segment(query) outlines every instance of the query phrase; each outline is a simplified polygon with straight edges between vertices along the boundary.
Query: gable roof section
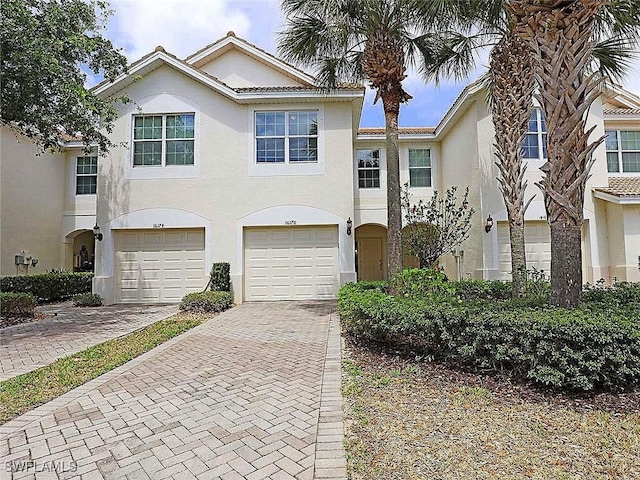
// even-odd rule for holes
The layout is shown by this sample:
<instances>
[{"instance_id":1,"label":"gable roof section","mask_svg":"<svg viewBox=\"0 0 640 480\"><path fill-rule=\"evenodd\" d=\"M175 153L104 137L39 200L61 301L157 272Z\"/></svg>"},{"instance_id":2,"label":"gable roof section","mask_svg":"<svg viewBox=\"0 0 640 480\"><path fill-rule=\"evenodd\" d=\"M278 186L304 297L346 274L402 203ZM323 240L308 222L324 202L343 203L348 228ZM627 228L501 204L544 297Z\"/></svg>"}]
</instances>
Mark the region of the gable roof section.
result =
<instances>
[{"instance_id":1,"label":"gable roof section","mask_svg":"<svg viewBox=\"0 0 640 480\"><path fill-rule=\"evenodd\" d=\"M231 49L236 49L255 59L281 73L308 87L317 87L317 83L314 77L292 65L276 57L270 53L243 39L236 37L234 32L230 31L226 36L210 44L186 58L185 62L198 68L203 66Z\"/></svg>"},{"instance_id":2,"label":"gable roof section","mask_svg":"<svg viewBox=\"0 0 640 480\"><path fill-rule=\"evenodd\" d=\"M353 100L357 98L364 99L364 87L360 85L348 84L340 85L338 89L329 92L315 85L309 84L298 86L238 88L234 89L216 77L177 57L165 51L162 46L158 46L154 51L144 56L129 66L128 73L120 76L112 82L104 81L92 88L96 94L107 96L112 95L135 82L138 77L149 73L164 65L170 66L190 78L239 103L248 103L263 100L271 100L299 98L300 99Z\"/></svg>"},{"instance_id":3,"label":"gable roof section","mask_svg":"<svg viewBox=\"0 0 640 480\"><path fill-rule=\"evenodd\" d=\"M128 69L128 73L120 76L112 82L104 81L92 88L97 95L111 95L132 84L138 76L147 74L164 65L168 65L189 77L217 91L228 98L234 98L236 93L233 89L217 78L190 65L164 50L163 46L158 46L155 50L130 65Z\"/></svg>"}]
</instances>

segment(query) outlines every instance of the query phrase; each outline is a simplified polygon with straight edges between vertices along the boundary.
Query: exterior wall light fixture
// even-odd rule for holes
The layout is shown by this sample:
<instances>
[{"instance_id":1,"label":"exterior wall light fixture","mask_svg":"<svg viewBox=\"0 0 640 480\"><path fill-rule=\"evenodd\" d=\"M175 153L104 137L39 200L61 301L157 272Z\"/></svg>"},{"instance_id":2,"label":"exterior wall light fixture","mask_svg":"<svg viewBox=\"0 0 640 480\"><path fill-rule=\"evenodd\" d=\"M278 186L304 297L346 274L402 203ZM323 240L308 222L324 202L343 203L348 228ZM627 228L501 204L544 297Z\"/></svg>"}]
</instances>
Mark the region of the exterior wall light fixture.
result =
<instances>
[{"instance_id":1,"label":"exterior wall light fixture","mask_svg":"<svg viewBox=\"0 0 640 480\"><path fill-rule=\"evenodd\" d=\"M352 230L353 222L350 217L349 217L346 223L346 231L347 235L351 235L352 234Z\"/></svg>"},{"instance_id":2,"label":"exterior wall light fixture","mask_svg":"<svg viewBox=\"0 0 640 480\"><path fill-rule=\"evenodd\" d=\"M488 233L489 233L493 226L494 221L493 220L493 219L490 214L486 219L485 224L485 232Z\"/></svg>"},{"instance_id":3,"label":"exterior wall light fixture","mask_svg":"<svg viewBox=\"0 0 640 480\"><path fill-rule=\"evenodd\" d=\"M103 237L103 235L100 231L100 228L96 221L95 227L94 225L93 230L93 234L95 238L99 241L102 241Z\"/></svg>"}]
</instances>

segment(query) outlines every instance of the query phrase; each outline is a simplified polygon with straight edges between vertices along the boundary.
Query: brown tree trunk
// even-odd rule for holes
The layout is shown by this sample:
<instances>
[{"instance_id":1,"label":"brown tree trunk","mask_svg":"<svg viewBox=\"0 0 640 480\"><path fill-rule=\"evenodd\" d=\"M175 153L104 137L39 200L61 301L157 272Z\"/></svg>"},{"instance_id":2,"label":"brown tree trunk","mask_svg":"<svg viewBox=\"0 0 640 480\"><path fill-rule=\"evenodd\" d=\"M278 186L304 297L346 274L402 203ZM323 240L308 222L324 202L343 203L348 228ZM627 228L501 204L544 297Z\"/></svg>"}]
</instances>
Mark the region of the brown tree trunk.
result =
<instances>
[{"instance_id":1,"label":"brown tree trunk","mask_svg":"<svg viewBox=\"0 0 640 480\"><path fill-rule=\"evenodd\" d=\"M511 248L512 282L512 293L513 297L523 297L526 293L527 274L526 269L525 236L524 223L522 219L520 221L511 223L509 228Z\"/></svg>"},{"instance_id":2,"label":"brown tree trunk","mask_svg":"<svg viewBox=\"0 0 640 480\"><path fill-rule=\"evenodd\" d=\"M529 121L535 84L535 64L530 46L512 31L505 33L502 39L491 52L490 74L492 85L491 109L495 133L496 164L499 170L498 183L506 208L510 231L512 283L512 297L523 297L526 292L526 261L524 227L524 215L529 202L525 202L525 194L527 183L524 179L526 168L522 160L522 148Z\"/></svg>"},{"instance_id":3,"label":"brown tree trunk","mask_svg":"<svg viewBox=\"0 0 640 480\"><path fill-rule=\"evenodd\" d=\"M551 225L551 240L552 244L551 259L552 274L551 279L551 295L555 306L567 308L572 308L581 302L582 290L582 269L581 246L581 227L561 222L556 222Z\"/></svg>"},{"instance_id":4,"label":"brown tree trunk","mask_svg":"<svg viewBox=\"0 0 640 480\"><path fill-rule=\"evenodd\" d=\"M537 96L545 111L548 134L548 162L542 167L543 177L537 184L544 193L548 220L551 227L551 284L551 305L575 309L581 302L582 277L580 232L583 221L584 199L586 184L593 161L593 152L605 137L589 143L589 137L595 128L586 129L586 117L591 104L600 96L599 85L602 80L594 75L589 77L584 74L592 57L595 43L592 38L594 21L607 0L509 0L508 7L518 35L529 42L537 60L536 77L541 92Z\"/></svg>"},{"instance_id":5,"label":"brown tree trunk","mask_svg":"<svg viewBox=\"0 0 640 480\"><path fill-rule=\"evenodd\" d=\"M388 221L387 230L388 280L392 279L393 275L401 271L403 267L402 225L401 195L399 165L398 122L399 102L394 107L392 99L386 99L383 95L383 103L385 111L386 143L387 189L387 211Z\"/></svg>"}]
</instances>

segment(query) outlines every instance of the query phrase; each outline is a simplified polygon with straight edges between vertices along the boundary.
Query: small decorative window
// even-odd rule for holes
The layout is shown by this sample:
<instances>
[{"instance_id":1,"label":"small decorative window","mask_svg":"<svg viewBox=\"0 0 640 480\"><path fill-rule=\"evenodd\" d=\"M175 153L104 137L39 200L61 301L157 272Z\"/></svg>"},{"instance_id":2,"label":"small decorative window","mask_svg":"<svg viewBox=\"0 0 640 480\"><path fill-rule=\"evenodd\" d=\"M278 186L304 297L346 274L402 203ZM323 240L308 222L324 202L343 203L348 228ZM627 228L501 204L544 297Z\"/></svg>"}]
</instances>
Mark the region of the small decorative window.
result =
<instances>
[{"instance_id":1,"label":"small decorative window","mask_svg":"<svg viewBox=\"0 0 640 480\"><path fill-rule=\"evenodd\" d=\"M194 114L172 114L168 115L146 115L134 117L133 151L133 167L159 166L194 165L194 141L195 135Z\"/></svg>"},{"instance_id":2,"label":"small decorative window","mask_svg":"<svg viewBox=\"0 0 640 480\"><path fill-rule=\"evenodd\" d=\"M77 157L76 164L76 195L85 195L96 194L97 178L97 156L85 156L83 157Z\"/></svg>"},{"instance_id":3,"label":"small decorative window","mask_svg":"<svg viewBox=\"0 0 640 480\"><path fill-rule=\"evenodd\" d=\"M380 150L357 150L358 174L358 180L359 188L363 189L368 188L380 188Z\"/></svg>"},{"instance_id":4,"label":"small decorative window","mask_svg":"<svg viewBox=\"0 0 640 480\"><path fill-rule=\"evenodd\" d=\"M547 135L546 124L543 112L539 109L535 109L532 113L529 121L527 134L525 135L524 144L522 149L523 153L523 158L527 159L542 160L547 160Z\"/></svg>"},{"instance_id":5,"label":"small decorative window","mask_svg":"<svg viewBox=\"0 0 640 480\"><path fill-rule=\"evenodd\" d=\"M318 163L318 111L265 111L267 112L255 112L256 163Z\"/></svg>"},{"instance_id":6,"label":"small decorative window","mask_svg":"<svg viewBox=\"0 0 640 480\"><path fill-rule=\"evenodd\" d=\"M640 173L640 131L607 131L605 143L607 154L607 168L609 173Z\"/></svg>"},{"instance_id":7,"label":"small decorative window","mask_svg":"<svg viewBox=\"0 0 640 480\"><path fill-rule=\"evenodd\" d=\"M410 187L432 187L430 149L409 149L409 165Z\"/></svg>"}]
</instances>

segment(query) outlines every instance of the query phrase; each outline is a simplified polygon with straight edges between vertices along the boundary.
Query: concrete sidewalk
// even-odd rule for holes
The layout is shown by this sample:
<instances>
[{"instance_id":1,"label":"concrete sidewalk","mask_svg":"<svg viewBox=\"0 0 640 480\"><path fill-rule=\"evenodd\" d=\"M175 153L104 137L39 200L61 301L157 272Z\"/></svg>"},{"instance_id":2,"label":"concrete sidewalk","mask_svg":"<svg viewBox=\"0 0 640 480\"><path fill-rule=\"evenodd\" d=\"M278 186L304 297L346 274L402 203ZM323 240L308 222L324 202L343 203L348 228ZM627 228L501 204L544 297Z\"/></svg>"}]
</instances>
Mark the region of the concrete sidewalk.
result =
<instances>
[{"instance_id":1,"label":"concrete sidewalk","mask_svg":"<svg viewBox=\"0 0 640 480\"><path fill-rule=\"evenodd\" d=\"M0 457L14 470L31 460L32 468L13 473L13 478L40 478L114 479L118 478L233 479L346 479L340 385L340 336L338 319L332 302L244 303L140 357L0 427ZM38 471L50 465L58 466L58 473Z\"/></svg>"}]
</instances>

